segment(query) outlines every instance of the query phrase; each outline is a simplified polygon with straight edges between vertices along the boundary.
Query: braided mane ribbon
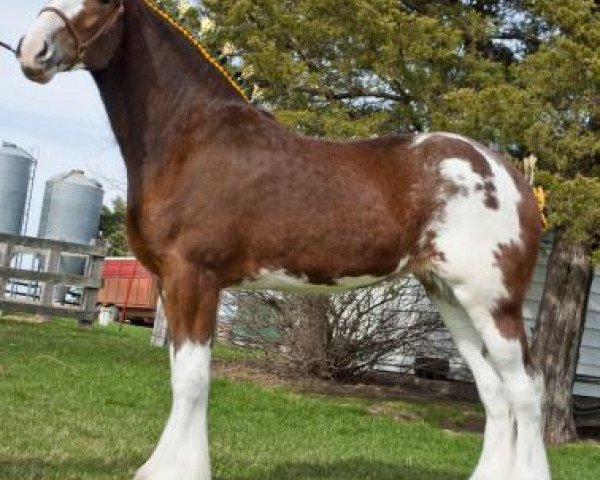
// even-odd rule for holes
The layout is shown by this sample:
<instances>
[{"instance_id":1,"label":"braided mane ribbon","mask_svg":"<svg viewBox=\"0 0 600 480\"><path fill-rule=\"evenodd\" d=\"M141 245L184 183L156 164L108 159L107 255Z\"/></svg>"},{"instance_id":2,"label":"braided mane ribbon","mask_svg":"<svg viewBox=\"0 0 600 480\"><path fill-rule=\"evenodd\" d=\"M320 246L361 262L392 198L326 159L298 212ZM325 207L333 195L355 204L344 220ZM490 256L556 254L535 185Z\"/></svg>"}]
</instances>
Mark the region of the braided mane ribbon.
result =
<instances>
[{"instance_id":1,"label":"braided mane ribbon","mask_svg":"<svg viewBox=\"0 0 600 480\"><path fill-rule=\"evenodd\" d=\"M179 34L189 41L198 51L231 85L241 96L245 101L251 102L243 90L235 80L225 69L208 51L192 33L175 19L168 13L160 7L156 0L143 0L149 9L177 30Z\"/></svg>"}]
</instances>

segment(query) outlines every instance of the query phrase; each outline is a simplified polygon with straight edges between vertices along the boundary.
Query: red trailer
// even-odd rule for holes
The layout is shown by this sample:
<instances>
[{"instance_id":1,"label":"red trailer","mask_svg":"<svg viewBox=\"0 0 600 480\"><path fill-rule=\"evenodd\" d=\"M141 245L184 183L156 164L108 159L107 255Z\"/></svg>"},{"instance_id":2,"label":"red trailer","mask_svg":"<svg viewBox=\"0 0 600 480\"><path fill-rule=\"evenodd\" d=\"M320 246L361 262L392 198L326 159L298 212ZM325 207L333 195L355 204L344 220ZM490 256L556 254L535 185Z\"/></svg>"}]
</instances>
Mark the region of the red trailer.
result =
<instances>
[{"instance_id":1,"label":"red trailer","mask_svg":"<svg viewBox=\"0 0 600 480\"><path fill-rule=\"evenodd\" d=\"M115 306L121 319L122 312L126 309L126 319L131 323L149 325L153 324L158 298L158 281L156 277L143 267L139 261L133 257L110 257L105 259L102 271L102 287L99 292L97 301L100 306L108 307Z\"/></svg>"}]
</instances>

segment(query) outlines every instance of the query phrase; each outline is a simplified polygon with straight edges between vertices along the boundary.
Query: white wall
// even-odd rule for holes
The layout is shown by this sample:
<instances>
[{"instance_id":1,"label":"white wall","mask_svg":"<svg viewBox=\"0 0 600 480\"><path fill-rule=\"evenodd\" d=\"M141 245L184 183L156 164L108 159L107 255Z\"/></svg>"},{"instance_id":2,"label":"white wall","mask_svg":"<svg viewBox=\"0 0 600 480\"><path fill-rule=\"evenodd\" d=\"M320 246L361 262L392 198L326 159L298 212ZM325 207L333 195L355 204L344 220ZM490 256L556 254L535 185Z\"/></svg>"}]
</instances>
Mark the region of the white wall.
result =
<instances>
[{"instance_id":1,"label":"white wall","mask_svg":"<svg viewBox=\"0 0 600 480\"><path fill-rule=\"evenodd\" d=\"M592 284L586 317L586 323L583 335L574 388L575 395L600 398L600 269L596 269ZM534 272L531 286L526 296L524 307L524 315L527 333L530 338L532 334L539 309L545 283L548 260L552 246L551 239L547 237L542 244L539 259ZM428 353L436 358L442 352L449 356L450 364L450 378L459 379L467 379L471 378L468 368L456 351L453 352L450 336L440 332L431 338L431 349ZM402 371L409 370L415 359L411 356L396 355L391 357L378 368L383 370Z\"/></svg>"},{"instance_id":2,"label":"white wall","mask_svg":"<svg viewBox=\"0 0 600 480\"><path fill-rule=\"evenodd\" d=\"M574 389L574 395L600 398L600 270L596 269L592 285L586 317L586 322L581 345ZM526 298L524 313L528 335L531 336L535 323L545 283L548 259L551 249L551 240L547 239L543 242L531 287Z\"/></svg>"}]
</instances>

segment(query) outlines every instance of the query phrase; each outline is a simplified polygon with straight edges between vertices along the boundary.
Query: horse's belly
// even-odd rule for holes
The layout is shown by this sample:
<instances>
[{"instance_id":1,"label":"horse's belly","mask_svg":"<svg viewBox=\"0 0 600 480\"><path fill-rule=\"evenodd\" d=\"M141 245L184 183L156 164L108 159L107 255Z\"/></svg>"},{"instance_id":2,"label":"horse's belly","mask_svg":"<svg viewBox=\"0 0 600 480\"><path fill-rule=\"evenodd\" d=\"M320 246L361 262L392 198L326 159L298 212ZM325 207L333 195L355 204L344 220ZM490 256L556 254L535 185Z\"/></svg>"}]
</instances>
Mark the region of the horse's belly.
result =
<instances>
[{"instance_id":1,"label":"horse's belly","mask_svg":"<svg viewBox=\"0 0 600 480\"><path fill-rule=\"evenodd\" d=\"M331 280L326 283L316 283L312 282L305 276L294 276L287 273L283 270L271 271L273 270L262 269L255 277L246 279L230 288L237 290L273 290L289 292L306 293L332 293L341 292L374 285L386 280L393 278L393 276L387 276L381 277L366 275L354 277L343 277Z\"/></svg>"}]
</instances>

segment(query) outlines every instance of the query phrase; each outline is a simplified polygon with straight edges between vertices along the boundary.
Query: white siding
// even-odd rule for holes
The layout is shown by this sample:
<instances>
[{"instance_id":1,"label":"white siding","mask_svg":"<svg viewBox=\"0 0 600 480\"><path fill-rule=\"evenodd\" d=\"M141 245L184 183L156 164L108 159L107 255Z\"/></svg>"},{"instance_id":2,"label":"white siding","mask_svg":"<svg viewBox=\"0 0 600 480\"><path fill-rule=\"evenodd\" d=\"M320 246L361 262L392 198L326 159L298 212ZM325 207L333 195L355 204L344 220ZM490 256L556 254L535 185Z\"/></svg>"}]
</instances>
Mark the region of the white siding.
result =
<instances>
[{"instance_id":1,"label":"white siding","mask_svg":"<svg viewBox=\"0 0 600 480\"><path fill-rule=\"evenodd\" d=\"M574 392L578 395L600 398L600 270L597 269L593 280L589 298L585 328L582 340L582 345L580 351L580 356L577 371L579 378L575 385Z\"/></svg>"},{"instance_id":2,"label":"white siding","mask_svg":"<svg viewBox=\"0 0 600 480\"><path fill-rule=\"evenodd\" d=\"M586 322L581 344L574 388L575 395L600 398L600 270L596 270L591 289L586 316ZM545 282L548 259L551 248L551 240L547 239L543 242L531 287L527 293L524 310L527 333L531 336L539 308Z\"/></svg>"},{"instance_id":3,"label":"white siding","mask_svg":"<svg viewBox=\"0 0 600 480\"><path fill-rule=\"evenodd\" d=\"M600 269L596 269L592 286L586 316L586 322L581 344L576 380L574 387L574 394L581 396L600 398ZM546 238L541 245L539 258L534 273L531 286L527 293L523 310L527 334L531 338L538 313L545 284L548 260L552 246L552 238ZM450 378L457 379L470 379L471 375L467 366L454 348L449 333L445 330L438 332L430 337L430 343L423 349L422 354L434 357L447 357L450 362ZM389 357L379 368L383 370L399 371L407 371L414 362L414 356L398 354Z\"/></svg>"}]
</instances>

